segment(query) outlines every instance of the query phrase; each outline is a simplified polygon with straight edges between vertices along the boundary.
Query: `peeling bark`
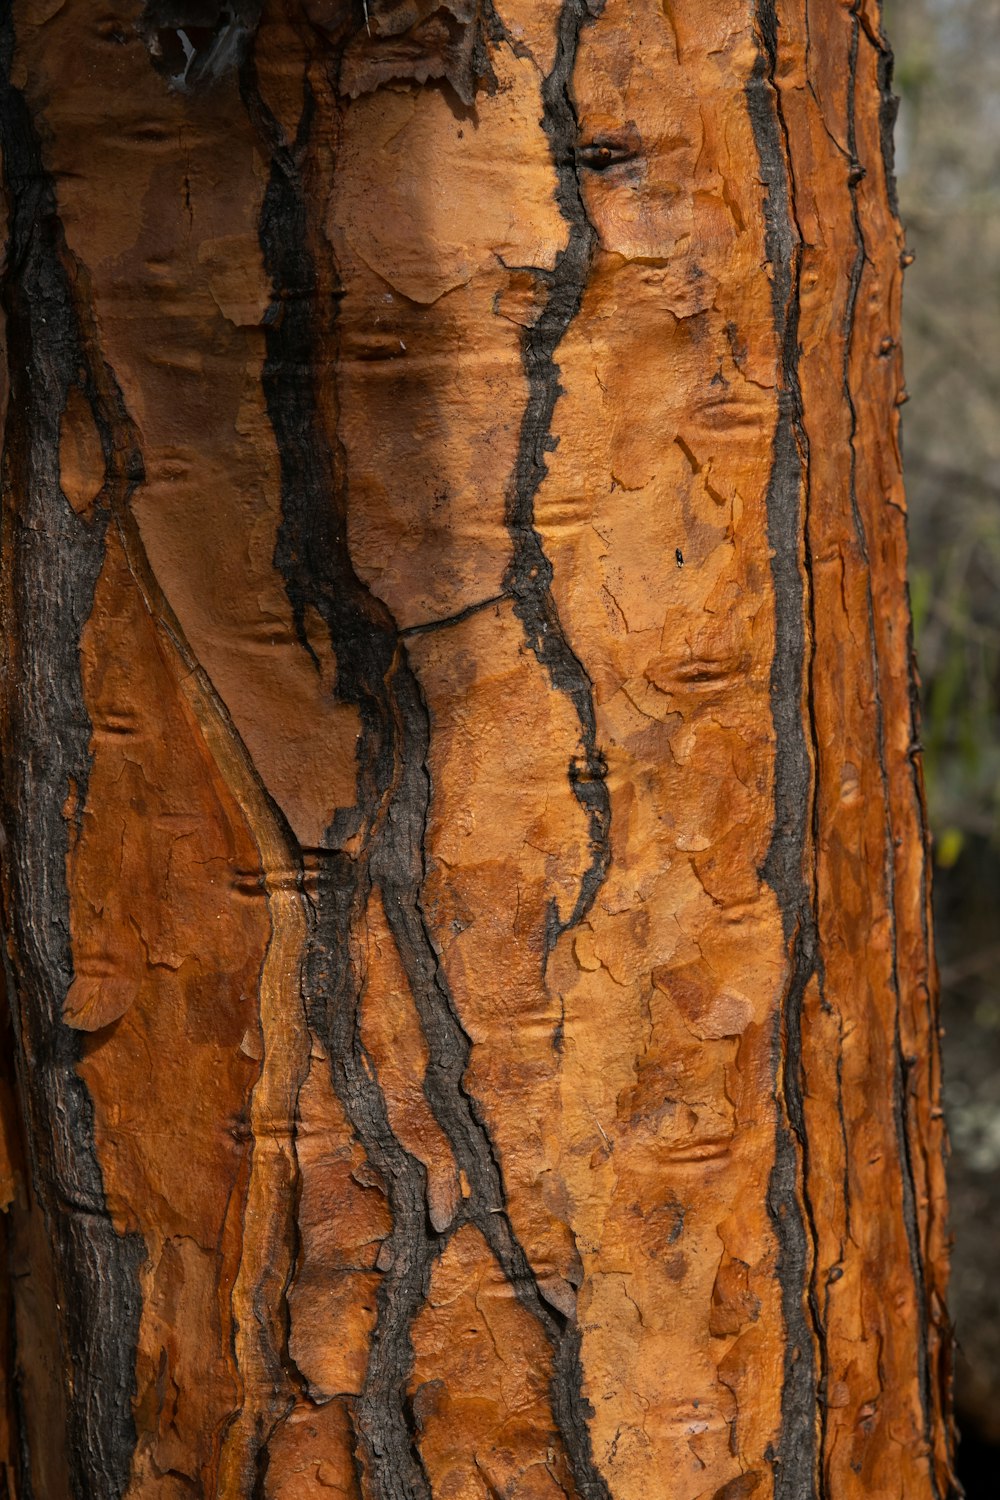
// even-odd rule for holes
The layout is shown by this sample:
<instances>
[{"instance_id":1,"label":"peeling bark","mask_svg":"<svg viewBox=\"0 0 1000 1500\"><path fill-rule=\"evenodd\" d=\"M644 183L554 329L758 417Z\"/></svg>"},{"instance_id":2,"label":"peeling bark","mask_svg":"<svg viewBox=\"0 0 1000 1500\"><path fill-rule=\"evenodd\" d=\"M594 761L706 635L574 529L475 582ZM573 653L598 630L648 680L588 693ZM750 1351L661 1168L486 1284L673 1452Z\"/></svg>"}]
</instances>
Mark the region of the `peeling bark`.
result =
<instances>
[{"instance_id":1,"label":"peeling bark","mask_svg":"<svg viewBox=\"0 0 1000 1500\"><path fill-rule=\"evenodd\" d=\"M898 453L900 242L891 172L891 59L873 0L542 1L347 4L340 0L147 0L96 11L84 0L16 0L3 23L4 338L9 385L3 455L3 905L14 1068L0 1083L8 1284L3 1312L0 1492L20 1498L346 1500L710 1499L952 1495L943 1148L925 828L905 580L905 514Z\"/></svg>"}]
</instances>

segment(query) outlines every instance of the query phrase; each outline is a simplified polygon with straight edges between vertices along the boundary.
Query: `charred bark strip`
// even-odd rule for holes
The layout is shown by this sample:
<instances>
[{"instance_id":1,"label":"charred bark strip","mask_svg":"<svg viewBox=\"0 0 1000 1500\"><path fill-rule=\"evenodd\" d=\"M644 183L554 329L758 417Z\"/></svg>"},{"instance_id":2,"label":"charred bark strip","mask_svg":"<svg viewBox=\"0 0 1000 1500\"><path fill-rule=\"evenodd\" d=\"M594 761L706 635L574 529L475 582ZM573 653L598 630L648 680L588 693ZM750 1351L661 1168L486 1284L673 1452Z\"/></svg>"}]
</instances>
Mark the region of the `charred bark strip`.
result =
<instances>
[{"instance_id":1,"label":"charred bark strip","mask_svg":"<svg viewBox=\"0 0 1000 1500\"><path fill-rule=\"evenodd\" d=\"M582 30L601 11L599 1L591 7L586 0L565 0L559 13L555 59L542 84L542 125L548 137L556 175L556 202L568 228L568 241L551 272L534 272L548 289L544 307L522 340L522 357L529 393L521 427L518 453L505 513L514 552L503 582L533 653L547 672L553 688L570 698L580 725L580 752L570 760L569 779L575 797L588 819L592 861L582 876L575 906L564 922L551 907L546 941L550 952L560 934L583 921L604 881L611 860L610 831L611 812L606 760L598 745L592 682L565 634L551 590L553 569L534 524L535 499L548 471L545 454L555 446L551 430L555 407L561 391L556 351L581 305L598 236L586 213L577 172L578 121L572 94L572 81ZM607 1497L607 1487L594 1465L582 1394L581 1336L577 1326L560 1318L561 1334L554 1342L553 1405L583 1499Z\"/></svg>"},{"instance_id":2,"label":"charred bark strip","mask_svg":"<svg viewBox=\"0 0 1000 1500\"><path fill-rule=\"evenodd\" d=\"M92 1104L76 1071L81 1039L60 1018L73 973L66 868L70 819L77 824L88 794L90 725L82 690L78 640L91 611L111 506L141 479L141 460L119 440L118 414L102 398L103 381L88 358L78 321L53 190L25 102L9 82L15 35L8 6L1 27L0 129L12 227L3 287L12 391L2 475L6 497L4 527L8 656L4 708L3 822L7 845L3 883L4 927L11 944L10 985L22 1067L20 1088L27 1121L33 1177L52 1241L68 1387L67 1457L75 1495L120 1497L127 1485L136 1436L131 1407L140 1301L137 1272L144 1253L139 1235L118 1235L110 1219L94 1145ZM74 384L84 391L100 434L106 467L105 486L90 519L75 517L59 488L59 421Z\"/></svg>"},{"instance_id":3,"label":"charred bark strip","mask_svg":"<svg viewBox=\"0 0 1000 1500\"><path fill-rule=\"evenodd\" d=\"M552 1408L582 1500L606 1500L607 1490L593 1463L581 1386L580 1331L546 1301L510 1220L499 1162L482 1112L464 1086L472 1044L460 1021L420 902L426 870L425 838L432 791L428 768L430 716L396 624L385 604L369 591L354 570L347 543L348 484L343 451L325 434L315 391L319 280L303 167L318 106L307 82L306 104L295 145L283 141L256 88L251 64L244 71L244 98L272 151L272 174L261 220L261 242L276 298L268 324L264 386L281 460L283 511L276 556L305 644L304 611L312 606L326 623L337 662L337 693L359 711L358 802L353 815L340 815L329 828L330 845L354 845L316 851L316 901L308 976L310 1017L329 1050L335 1085L356 1135L385 1181L394 1224L363 1392L355 1407L358 1435L380 1500L408 1500L427 1493L404 1388L412 1360L410 1329L426 1293L430 1268L446 1240L429 1225L424 1167L394 1139L374 1069L360 1042L357 1019L362 985L358 949L369 892L378 887L430 1053L424 1092L470 1188L456 1221L476 1225L522 1305L536 1318L553 1350ZM331 253L323 250L329 280L337 283Z\"/></svg>"},{"instance_id":4,"label":"charred bark strip","mask_svg":"<svg viewBox=\"0 0 1000 1500\"><path fill-rule=\"evenodd\" d=\"M329 847L310 852L312 907L306 969L306 1013L328 1051L333 1085L355 1134L384 1184L394 1226L386 1247L391 1263L379 1287L377 1319L363 1388L354 1412L357 1435L374 1493L382 1500L415 1500L430 1493L407 1412L405 1384L412 1362L410 1328L426 1292L431 1265L443 1242L427 1225L425 1169L393 1136L384 1097L360 1037L359 1012L362 982L357 959L372 882L371 850L388 816L398 746L389 685L395 666L396 644L388 614L355 574L347 548L343 482L323 434L313 386L317 279L309 248L310 226L301 169L316 108L308 89L297 142L287 143L260 97L251 59L241 73L244 99L271 155L271 176L261 215L260 240L275 299L266 324L266 356L262 379L281 464L282 516L275 561L283 577L304 644L306 608L313 606L325 622L336 652L338 695L359 709L357 816L334 819ZM358 836L356 854L336 847Z\"/></svg>"},{"instance_id":5,"label":"charred bark strip","mask_svg":"<svg viewBox=\"0 0 1000 1500\"><path fill-rule=\"evenodd\" d=\"M818 1438L817 1389L827 1359L815 1288L815 1232L808 1195L808 1135L804 1114L802 1060L802 1012L806 987L818 973L819 947L814 905L805 872L815 784L803 714L803 692L807 653L807 602L799 551L803 517L800 496L809 469L797 372L798 263L801 238L795 221L786 145L774 80L777 60L777 21L772 0L759 0L757 15L761 52L746 94L767 196L765 203L766 247L773 270L772 297L780 360L779 408L767 509L775 608L775 648L771 676L771 700L775 734L775 820L771 843L761 873L778 896L791 971L775 1031L775 1069L782 1082L782 1108L777 1121L775 1161L768 1188L768 1207L779 1248L778 1272L786 1332L781 1431L774 1460L776 1500L797 1500L824 1494Z\"/></svg>"},{"instance_id":6,"label":"charred bark strip","mask_svg":"<svg viewBox=\"0 0 1000 1500\"><path fill-rule=\"evenodd\" d=\"M886 910L891 932L891 980L895 999L894 1016L892 1098L903 1198L903 1220L913 1278L919 1329L917 1341L917 1373L925 1437L933 1454L933 1403L930 1385L929 1350L930 1328L926 1293L927 1281L923 1260L909 1129L907 1098L908 1064L903 1052L900 1015L902 996L898 959L897 907L891 789L887 758L879 657L868 537L857 494L857 412L850 381L856 311L867 253L858 200L858 186L865 172L857 153L856 88L860 25L857 13L852 16L847 95L848 186L856 251L851 270L844 319L843 396L849 416L850 492L852 522L865 573L867 619L876 729L876 755L885 809L884 871ZM941 1492L933 1459L929 1466L932 1490L939 1500Z\"/></svg>"},{"instance_id":7,"label":"charred bark strip","mask_svg":"<svg viewBox=\"0 0 1000 1500\"><path fill-rule=\"evenodd\" d=\"M895 145L894 134L900 101L893 88L894 56L882 26L883 7L882 0L877 0L878 16L878 29L871 28L867 23L863 23L860 12L855 12L854 21L864 25L865 32L878 54L878 83L880 96L879 115L879 132L886 187L890 210L894 218L898 219L900 210L895 167Z\"/></svg>"},{"instance_id":8,"label":"charred bark strip","mask_svg":"<svg viewBox=\"0 0 1000 1500\"><path fill-rule=\"evenodd\" d=\"M410 1330L427 1292L431 1265L445 1243L428 1225L424 1167L402 1147L391 1131L385 1100L359 1036L360 983L355 965L357 943L371 886L367 870L348 855L326 854L319 857L307 968L309 1018L328 1049L335 1090L373 1168L383 1179L394 1225L386 1247L391 1260L378 1290L378 1319L372 1336L364 1387L355 1407L355 1426L374 1495L387 1500L413 1500L431 1493L415 1442L415 1431L406 1396L406 1383L412 1363Z\"/></svg>"},{"instance_id":9,"label":"charred bark strip","mask_svg":"<svg viewBox=\"0 0 1000 1500\"><path fill-rule=\"evenodd\" d=\"M834 1010L837 1018L838 1050L836 1065L836 1088L837 1114L843 1149L842 1189L844 1205L843 1233L840 1238L839 1257L841 1261L852 1233L852 1198L850 1174L851 1154L844 1105L843 1078L844 1056L844 1025L842 1012L829 1004L826 995L826 975L817 917L817 981L824 1010ZM822 814L818 792L821 756L815 709L815 660L819 633L816 617L815 591L810 589L808 603L811 642L809 653L809 720L816 792L814 797L812 822L814 857L812 863L812 896L814 913L819 913L819 860ZM828 1428L829 1354L826 1338L829 1317L832 1280L828 1275L824 1283L822 1315L818 1319L820 1362L820 1453L825 1455ZM812 550L809 531L810 507L812 491L811 478L807 462L805 480L806 507L803 540L807 573L812 576ZM807 73L812 49L808 4L804 14ZM812 1306L818 1307L819 1264L814 1262L811 1281ZM822 1494L826 1495L828 1484L825 1466L821 1457L820 1485ZM800 425L800 438L808 454L808 442L804 427ZM795 220L794 184L790 207ZM818 1246L818 1237L814 1234L814 1244Z\"/></svg>"},{"instance_id":10,"label":"charred bark strip","mask_svg":"<svg viewBox=\"0 0 1000 1500\"><path fill-rule=\"evenodd\" d=\"M881 95L879 115L880 135L890 209L896 217L899 213L899 205L895 165L895 147L894 132L899 109L899 99L893 91L893 77L894 59L891 51L884 43L879 50L879 80Z\"/></svg>"},{"instance_id":11,"label":"charred bark strip","mask_svg":"<svg viewBox=\"0 0 1000 1500\"><path fill-rule=\"evenodd\" d=\"M583 921L605 877L610 861L610 804L605 757L598 746L592 682L565 635L551 590L553 570L534 524L534 501L547 473L545 454L556 446L551 430L554 411L561 390L556 352L581 304L598 235L586 214L576 167L578 123L572 95L572 78L582 30L599 12L601 5L589 6L586 0L565 0L559 16L555 62L542 84L543 127L548 137L556 173L556 201L568 228L568 244L559 254L554 271L533 271L548 291L543 310L522 341L522 360L530 391L521 426L519 449L508 497L506 518L514 552L504 582L531 648L555 689L568 697L576 712L580 728L579 753L570 760L569 778L573 793L588 819L592 861L582 877L576 903L567 920L560 922L553 910L547 940L550 950L561 933Z\"/></svg>"},{"instance_id":12,"label":"charred bark strip","mask_svg":"<svg viewBox=\"0 0 1000 1500\"><path fill-rule=\"evenodd\" d=\"M18 1273L16 1234L14 1226L9 1220L0 1227L3 1259L0 1263L0 1275L7 1278L4 1298L6 1305L2 1308L5 1326L0 1336L0 1347L3 1351L7 1387L4 1417L8 1427L10 1445L6 1464L0 1458L0 1500L9 1500L7 1474L13 1473L13 1500L36 1500L36 1492L32 1476L32 1461L24 1385L24 1376L20 1358L17 1309L11 1290ZM17 1085L14 1076L12 1039L5 1021L2 1032L7 1048L7 1059L4 1066L10 1068L9 1079L12 1086ZM0 1003L6 1010L6 995Z\"/></svg>"}]
</instances>

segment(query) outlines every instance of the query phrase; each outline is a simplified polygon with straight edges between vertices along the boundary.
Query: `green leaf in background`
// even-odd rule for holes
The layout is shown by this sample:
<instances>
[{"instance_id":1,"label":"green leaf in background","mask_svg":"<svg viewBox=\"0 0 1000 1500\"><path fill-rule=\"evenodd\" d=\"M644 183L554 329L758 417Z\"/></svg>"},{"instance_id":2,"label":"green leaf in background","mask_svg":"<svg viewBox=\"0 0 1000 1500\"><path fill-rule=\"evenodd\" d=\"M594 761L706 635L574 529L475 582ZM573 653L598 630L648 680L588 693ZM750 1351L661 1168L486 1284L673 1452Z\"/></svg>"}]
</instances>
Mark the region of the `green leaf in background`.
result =
<instances>
[{"instance_id":1,"label":"green leaf in background","mask_svg":"<svg viewBox=\"0 0 1000 1500\"><path fill-rule=\"evenodd\" d=\"M965 841L965 836L960 828L950 827L942 831L937 837L935 844L935 856L937 865L945 869L952 868L957 862L961 854Z\"/></svg>"}]
</instances>

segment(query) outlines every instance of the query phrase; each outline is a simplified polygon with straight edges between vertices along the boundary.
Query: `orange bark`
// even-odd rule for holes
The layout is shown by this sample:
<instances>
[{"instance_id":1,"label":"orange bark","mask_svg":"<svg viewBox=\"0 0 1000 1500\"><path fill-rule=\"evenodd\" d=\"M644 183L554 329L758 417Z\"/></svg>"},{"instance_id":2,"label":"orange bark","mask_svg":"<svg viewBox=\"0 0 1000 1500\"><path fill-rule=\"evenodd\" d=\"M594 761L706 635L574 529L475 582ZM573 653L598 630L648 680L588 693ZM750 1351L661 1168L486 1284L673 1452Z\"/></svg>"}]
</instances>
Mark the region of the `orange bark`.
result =
<instances>
[{"instance_id":1,"label":"orange bark","mask_svg":"<svg viewBox=\"0 0 1000 1500\"><path fill-rule=\"evenodd\" d=\"M3 149L9 231L3 294L10 384L4 459L4 903L19 1084L8 1122L11 1265L38 1269L11 1282L7 1494L64 1497L434 1500L716 1500L951 1496L943 1149L925 826L913 703L897 414L902 243L892 201L890 61L875 0L542 0L343 3L17 0L4 39Z\"/></svg>"}]
</instances>

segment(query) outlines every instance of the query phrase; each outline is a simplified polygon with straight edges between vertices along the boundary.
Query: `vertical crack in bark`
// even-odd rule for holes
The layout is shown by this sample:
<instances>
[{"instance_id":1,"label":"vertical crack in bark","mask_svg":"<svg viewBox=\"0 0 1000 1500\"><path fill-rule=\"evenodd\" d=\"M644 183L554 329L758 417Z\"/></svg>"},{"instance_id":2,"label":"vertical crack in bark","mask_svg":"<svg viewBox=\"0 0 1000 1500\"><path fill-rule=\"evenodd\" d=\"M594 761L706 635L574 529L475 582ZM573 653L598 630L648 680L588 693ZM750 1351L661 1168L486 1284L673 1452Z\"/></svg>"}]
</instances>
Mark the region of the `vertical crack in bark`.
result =
<instances>
[{"instance_id":1,"label":"vertical crack in bark","mask_svg":"<svg viewBox=\"0 0 1000 1500\"><path fill-rule=\"evenodd\" d=\"M338 438L326 435L314 384L323 320L335 349L339 278L328 243L319 251L304 172L320 98L309 80L297 141L286 142L256 88L252 59L244 69L244 98L271 154L272 171L261 219L261 243L275 298L268 319L264 390L280 456L283 514L275 557L305 644L304 613L311 605L327 625L337 664L337 694L359 712L357 807L337 814L327 834L333 847L315 851L315 900L308 986L313 1023L328 1049L338 1095L370 1160L385 1180L393 1223L365 1382L353 1418L377 1500L411 1500L430 1494L417 1449L405 1388L412 1363L411 1327L426 1294L430 1270L446 1239L429 1226L424 1168L392 1135L383 1094L359 1038L358 1015L362 985L364 914L370 892L378 887L428 1046L424 1091L470 1189L456 1220L476 1225L520 1301L540 1325L553 1351L552 1410L582 1500L606 1500L607 1490L592 1461L577 1328L546 1301L509 1216L499 1162L480 1108L464 1087L472 1044L458 1016L422 906L431 787L429 772L430 716L395 620L356 574L347 544L347 462ZM336 119L320 132L336 156ZM327 315L317 310L322 281Z\"/></svg>"},{"instance_id":2,"label":"vertical crack in bark","mask_svg":"<svg viewBox=\"0 0 1000 1500\"><path fill-rule=\"evenodd\" d=\"M865 570L867 620L875 713L877 761L885 811L885 846L884 869L887 911L890 927L891 982L895 997L893 1051L892 1101L903 1194L903 1218L913 1279L918 1320L917 1372L925 1436L930 1453L929 1470L933 1493L940 1500L941 1495L933 1455L933 1405L930 1384L929 1353L930 1330L907 1104L908 1061L904 1055L901 1032L902 989L899 972L894 830L881 689L881 672L868 540L857 492L857 412L851 386L851 364L857 305L867 254L857 190L865 172L857 154L856 87L860 29L856 3L852 12L847 94L848 185L855 245L843 325L844 345L842 387L850 418L850 498L853 527Z\"/></svg>"},{"instance_id":3,"label":"vertical crack in bark","mask_svg":"<svg viewBox=\"0 0 1000 1500\"><path fill-rule=\"evenodd\" d=\"M807 741L803 687L810 643L807 638L812 599L808 539L800 493L808 500L808 446L803 428L798 371L798 287L801 235L795 218L786 132L775 77L778 51L777 20L772 0L758 0L756 11L760 52L746 95L765 188L765 243L773 271L772 300L780 353L779 405L767 506L775 607L775 650L771 676L771 701L775 735L775 819L771 842L761 872L777 895L791 965L775 1036L776 1071L781 1080L781 1104L776 1129L776 1153L768 1190L768 1207L779 1248L779 1275L786 1340L781 1429L775 1461L775 1500L801 1500L826 1493L821 1458L825 1407L817 1424L817 1359L822 1380L827 1368L826 1340L816 1288L818 1234L808 1190L809 1151L803 1099L802 1014L807 986L819 973L819 943L813 898L805 871L815 796L815 772ZM798 548L805 535L804 568ZM815 748L815 727L810 720L809 730Z\"/></svg>"},{"instance_id":4,"label":"vertical crack in bark","mask_svg":"<svg viewBox=\"0 0 1000 1500\"><path fill-rule=\"evenodd\" d=\"M826 979L822 945L818 930L820 903L818 854L812 859L812 901L817 924L817 981L824 1012L835 1014L837 1024L836 1093L838 1122L843 1150L842 1190L844 1203L844 1222L839 1244L838 1260L842 1262L846 1248L852 1237L852 1199L850 1175L851 1156L846 1117L843 1105L844 1019L840 1008L832 1006L826 996ZM820 848L821 807L819 794L821 755L815 711L815 668L817 641L815 591L809 587L808 612L810 631L808 683L809 689L809 720L816 792L813 799L812 833L814 851ZM811 474L807 463L805 483L804 547L807 576L812 580L812 552L809 531L812 490ZM824 1399L820 1412L821 1430L821 1453L825 1453L828 1411L825 1399L828 1393L829 1363L825 1340L821 1346L822 1364L820 1392ZM817 110L822 108L812 79L811 66L812 45L809 7L807 3L804 13L806 80ZM827 1327L832 1283L828 1276L824 1286L822 1324ZM831 142L840 156L844 155L844 147L831 135ZM791 185L792 215L796 220L794 181ZM815 1296L819 1271L818 1263L813 1269L813 1285ZM803 430L803 441L809 446Z\"/></svg>"},{"instance_id":5,"label":"vertical crack in bark","mask_svg":"<svg viewBox=\"0 0 1000 1500\"><path fill-rule=\"evenodd\" d=\"M837 1030L836 1085L836 1110L843 1151L842 1192L845 1213L837 1253L838 1270L851 1237L852 1203L850 1172L851 1157L843 1095L844 1023L842 1011L827 999L825 967L818 923L820 906L818 850L820 846L821 811L819 790L822 758L815 712L815 668L817 644L816 603L813 581L810 527L812 484L807 436L803 424L801 393L796 374L797 422L800 445L805 455L804 506L802 521L804 564L807 581L808 659L807 677L808 717L813 772L812 801L811 918L815 936L815 978L822 1010L836 1017ZM811 1145L808 1129L802 1137L803 1195L813 1254L809 1284L809 1301L816 1333L819 1365L817 1390L819 1435L817 1480L820 1497L829 1495L829 1479L826 1464L829 1421L830 1355L827 1335L832 1289L835 1282L831 1267L822 1284L822 1312L819 1256L820 1236L809 1189ZM795 259L795 356L797 368L797 326L801 277L801 249L803 239L795 202L795 184L791 169L791 150L779 89L775 89L777 123L784 142L791 221L794 225L799 248ZM810 14L808 3L803 11L806 81L817 111L822 107L812 79ZM772 72L777 50L776 18L770 41ZM823 123L832 144L843 155L843 148ZM807 1078L800 1068L801 1092L808 1089Z\"/></svg>"},{"instance_id":6,"label":"vertical crack in bark","mask_svg":"<svg viewBox=\"0 0 1000 1500\"><path fill-rule=\"evenodd\" d=\"M348 552L342 456L332 454L324 436L313 383L316 363L319 287L311 250L312 232L301 168L317 107L309 86L297 141L286 142L258 91L252 57L241 71L246 105L270 156L271 174L261 214L260 239L274 298L267 320L263 389L281 466L282 516L274 561L284 578L300 637L305 645L305 610L312 605L325 622L336 654L338 696L359 711L357 809L337 814L329 833L331 846L307 853L311 906L305 978L307 1014L327 1050L333 1085L350 1124L384 1186L392 1220L364 1384L351 1413L372 1494L383 1500L419 1500L430 1495L407 1407L406 1383L412 1364L410 1328L426 1294L431 1265L443 1242L427 1224L425 1170L392 1133L386 1102L359 1032L365 914L372 887L372 855L392 825L398 761L406 756L392 680L400 669L400 653L389 614L357 577Z\"/></svg>"},{"instance_id":7,"label":"vertical crack in bark","mask_svg":"<svg viewBox=\"0 0 1000 1500\"><path fill-rule=\"evenodd\" d=\"M4 709L3 817L7 838L4 884L4 927L13 947L8 962L20 1057L32 1060L19 1079L31 1141L32 1171L54 1249L68 1387L68 1461L75 1495L120 1497L126 1489L136 1437L131 1405L141 1301L137 1273L145 1252L140 1235L116 1233L108 1210L95 1146L92 1102L76 1071L81 1039L62 1022L62 1008L73 973L66 865L68 833L64 804L72 798L77 828L88 792L91 726L83 696L79 650L80 633L91 612L111 505L127 497L141 476L141 459L122 437L117 411L102 398L100 375L83 346L53 189L25 100L9 81L15 35L9 5L0 24L0 137L10 213L10 240L3 286L12 392L3 465L4 490L18 495L18 513L6 512L4 611L9 654ZM59 489L59 424L72 386L84 391L102 441L105 483L90 519L76 518Z\"/></svg>"},{"instance_id":8,"label":"vertical crack in bark","mask_svg":"<svg viewBox=\"0 0 1000 1500\"><path fill-rule=\"evenodd\" d=\"M3 1244L3 1264L1 1273L8 1278L7 1353L8 1409L10 1456L14 1479L13 1492L9 1497L5 1488L0 1495L0 1500L37 1500L33 1480L24 1374L21 1359L21 1340L18 1329L17 1307L13 1291L18 1275L24 1275L23 1265L19 1268L15 1259L14 1231L9 1206L5 1213L9 1221L2 1226ZM27 1143L22 1141L21 1148L25 1154L20 1165L27 1165ZM0 1478L7 1479L4 1471L0 1469Z\"/></svg>"},{"instance_id":9,"label":"vertical crack in bark","mask_svg":"<svg viewBox=\"0 0 1000 1500\"><path fill-rule=\"evenodd\" d=\"M550 952L560 934L583 921L605 878L610 861L610 805L605 757L598 746L592 682L565 634L551 590L553 569L534 523L534 501L547 473L546 452L553 450L552 419L561 389L556 351L581 305L598 236L586 213L575 165L578 124L571 82L583 28L599 14L600 4L591 7L586 0L565 0L559 15L555 60L541 87L543 107L542 124L548 137L556 174L556 201L568 228L568 240L552 272L534 270L548 291L543 310L522 340L522 359L529 390L505 515L514 550L504 581L533 653L547 672L554 689L565 694L576 711L580 729L579 752L570 759L569 778L573 793L588 820L591 860L582 877L574 908L564 922L551 909L547 939Z\"/></svg>"},{"instance_id":10,"label":"vertical crack in bark","mask_svg":"<svg viewBox=\"0 0 1000 1500\"><path fill-rule=\"evenodd\" d=\"M855 19L864 26L865 32L877 53L878 83L880 95L879 120L880 145L887 193L892 217L898 221L900 211L895 166L895 128L899 107L899 100L893 89L894 56L883 29L883 0L876 0L878 21L876 29L871 27L860 10L855 10Z\"/></svg>"}]
</instances>

